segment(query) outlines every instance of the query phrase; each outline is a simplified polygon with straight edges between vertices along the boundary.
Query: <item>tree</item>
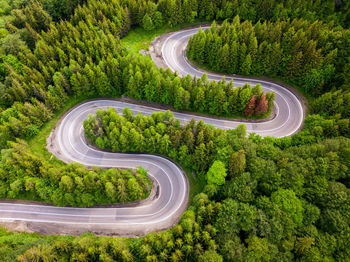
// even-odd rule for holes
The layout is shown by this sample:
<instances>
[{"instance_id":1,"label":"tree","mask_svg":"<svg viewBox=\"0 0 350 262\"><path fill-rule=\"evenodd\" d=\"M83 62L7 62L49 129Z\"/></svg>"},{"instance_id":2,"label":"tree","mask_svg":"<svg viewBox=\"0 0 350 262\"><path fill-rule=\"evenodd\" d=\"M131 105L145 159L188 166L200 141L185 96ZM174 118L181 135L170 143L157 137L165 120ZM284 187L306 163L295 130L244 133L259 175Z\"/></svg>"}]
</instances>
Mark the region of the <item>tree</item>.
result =
<instances>
[{"instance_id":1,"label":"tree","mask_svg":"<svg viewBox=\"0 0 350 262\"><path fill-rule=\"evenodd\" d=\"M252 61L251 56L249 53L245 58L242 64L240 69L240 73L243 75L249 75L251 71Z\"/></svg>"},{"instance_id":2,"label":"tree","mask_svg":"<svg viewBox=\"0 0 350 262\"><path fill-rule=\"evenodd\" d=\"M245 116L249 116L254 114L256 105L256 95L253 95L248 104L245 111Z\"/></svg>"},{"instance_id":3,"label":"tree","mask_svg":"<svg viewBox=\"0 0 350 262\"><path fill-rule=\"evenodd\" d=\"M24 13L26 16L26 22L37 32L44 31L48 30L49 27L52 19L50 15L42 8L41 2L30 0L30 1L29 5L24 8Z\"/></svg>"},{"instance_id":4,"label":"tree","mask_svg":"<svg viewBox=\"0 0 350 262\"><path fill-rule=\"evenodd\" d=\"M267 113L269 108L269 104L265 94L263 94L258 101L255 111L255 114L258 115L263 115Z\"/></svg>"},{"instance_id":5,"label":"tree","mask_svg":"<svg viewBox=\"0 0 350 262\"><path fill-rule=\"evenodd\" d=\"M239 99L238 112L242 114L245 110L247 106L248 102L249 102L252 96L252 91L248 85L245 85L241 90L239 94Z\"/></svg>"},{"instance_id":6,"label":"tree","mask_svg":"<svg viewBox=\"0 0 350 262\"><path fill-rule=\"evenodd\" d=\"M152 20L150 16L146 13L142 20L142 24L143 28L147 31L150 31L154 29L154 25Z\"/></svg>"},{"instance_id":7,"label":"tree","mask_svg":"<svg viewBox=\"0 0 350 262\"><path fill-rule=\"evenodd\" d=\"M349 227L347 220L347 218L343 216L340 210L336 209L324 209L326 210L322 210L320 217L320 227L323 231L333 233L340 232L344 231L347 227Z\"/></svg>"},{"instance_id":8,"label":"tree","mask_svg":"<svg viewBox=\"0 0 350 262\"><path fill-rule=\"evenodd\" d=\"M18 257L18 261L22 262L31 261L55 261L56 259L56 254L55 254L52 246L47 244L43 244L45 245L38 245L33 247L29 249L24 253L20 256Z\"/></svg>"},{"instance_id":9,"label":"tree","mask_svg":"<svg viewBox=\"0 0 350 262\"><path fill-rule=\"evenodd\" d=\"M219 213L218 213L216 221L215 226L219 231L221 233L227 233L232 234L240 232L240 230L249 231L256 227L256 217L257 211L256 207L250 205L245 203L240 203L232 199L228 198L222 202L222 206Z\"/></svg>"},{"instance_id":10,"label":"tree","mask_svg":"<svg viewBox=\"0 0 350 262\"><path fill-rule=\"evenodd\" d=\"M186 23L193 23L194 19L197 14L196 11L192 10L192 2L194 1L188 0L184 0L183 2L182 9L184 17Z\"/></svg>"},{"instance_id":11,"label":"tree","mask_svg":"<svg viewBox=\"0 0 350 262\"><path fill-rule=\"evenodd\" d=\"M298 227L302 226L304 209L301 200L297 198L295 194L292 190L286 189L279 189L271 194L271 201L277 204L286 214L290 216Z\"/></svg>"},{"instance_id":12,"label":"tree","mask_svg":"<svg viewBox=\"0 0 350 262\"><path fill-rule=\"evenodd\" d=\"M245 151L243 150L239 150L231 155L230 160L229 158L228 170L231 177L234 177L244 172L244 171L246 167L246 162Z\"/></svg>"},{"instance_id":13,"label":"tree","mask_svg":"<svg viewBox=\"0 0 350 262\"><path fill-rule=\"evenodd\" d=\"M210 183L215 184L219 186L224 184L226 175L227 175L225 165L223 162L216 160L218 161L214 161L214 162L210 168L207 173L207 179L208 183Z\"/></svg>"},{"instance_id":14,"label":"tree","mask_svg":"<svg viewBox=\"0 0 350 262\"><path fill-rule=\"evenodd\" d=\"M230 60L230 54L229 45L227 44L225 44L222 48L219 54L219 59L216 59L217 62L218 60L218 65L220 65L220 68L217 67L217 70L219 70L223 72L227 72L230 65L229 66ZM208 50L208 52L212 52L212 50ZM217 55L216 56L217 58Z\"/></svg>"},{"instance_id":15,"label":"tree","mask_svg":"<svg viewBox=\"0 0 350 262\"><path fill-rule=\"evenodd\" d=\"M74 183L70 176L69 176L66 175L61 178L60 187L63 191L72 192L74 188Z\"/></svg>"},{"instance_id":16,"label":"tree","mask_svg":"<svg viewBox=\"0 0 350 262\"><path fill-rule=\"evenodd\" d=\"M107 182L105 185L107 197L108 196L112 201L115 200L116 196L116 191L114 186L111 182Z\"/></svg>"},{"instance_id":17,"label":"tree","mask_svg":"<svg viewBox=\"0 0 350 262\"><path fill-rule=\"evenodd\" d=\"M26 48L26 46L25 42L21 39L20 34L10 34L5 37L6 38L1 39L1 43L2 47L6 54L10 54L15 56L20 52Z\"/></svg>"},{"instance_id":18,"label":"tree","mask_svg":"<svg viewBox=\"0 0 350 262\"><path fill-rule=\"evenodd\" d=\"M164 23L162 13L158 11L156 11L154 15L152 21L153 19L154 27L156 28L160 28L163 24Z\"/></svg>"},{"instance_id":19,"label":"tree","mask_svg":"<svg viewBox=\"0 0 350 262\"><path fill-rule=\"evenodd\" d=\"M227 182L222 190L225 197L226 197L235 199L241 202L249 203L255 199L255 194L257 187L257 181L249 174L251 173L244 173Z\"/></svg>"},{"instance_id":20,"label":"tree","mask_svg":"<svg viewBox=\"0 0 350 262\"><path fill-rule=\"evenodd\" d=\"M311 247L315 243L315 239L311 237L298 237L296 240L295 245L295 249L298 254L301 255L305 254Z\"/></svg>"},{"instance_id":21,"label":"tree","mask_svg":"<svg viewBox=\"0 0 350 262\"><path fill-rule=\"evenodd\" d=\"M216 252L212 250L206 250L200 257L199 255L198 261L203 262L222 262L223 260L222 256L220 255Z\"/></svg>"},{"instance_id":22,"label":"tree","mask_svg":"<svg viewBox=\"0 0 350 262\"><path fill-rule=\"evenodd\" d=\"M302 68L302 62L303 54L302 52L298 52L297 54L293 56L289 62L286 71L287 76L288 74L289 79L294 79L299 76L300 76Z\"/></svg>"},{"instance_id":23,"label":"tree","mask_svg":"<svg viewBox=\"0 0 350 262\"><path fill-rule=\"evenodd\" d=\"M248 251L246 259L250 261L261 261L265 262L266 261L270 261L270 253L268 240L265 238L259 238L256 236L252 236L246 241L248 245Z\"/></svg>"}]
</instances>

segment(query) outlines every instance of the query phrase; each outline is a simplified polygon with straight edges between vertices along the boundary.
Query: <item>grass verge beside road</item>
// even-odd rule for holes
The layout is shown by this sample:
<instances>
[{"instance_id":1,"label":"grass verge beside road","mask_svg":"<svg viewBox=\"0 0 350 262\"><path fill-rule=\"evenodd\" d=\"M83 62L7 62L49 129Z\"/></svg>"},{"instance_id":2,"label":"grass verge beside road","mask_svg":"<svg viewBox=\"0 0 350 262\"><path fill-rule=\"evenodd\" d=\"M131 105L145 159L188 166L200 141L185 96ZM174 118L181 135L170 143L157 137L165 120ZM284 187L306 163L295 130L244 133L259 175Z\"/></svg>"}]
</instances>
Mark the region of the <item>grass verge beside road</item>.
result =
<instances>
[{"instance_id":1,"label":"grass verge beside road","mask_svg":"<svg viewBox=\"0 0 350 262\"><path fill-rule=\"evenodd\" d=\"M147 31L141 27L137 27L130 30L126 36L121 39L122 46L128 50L129 52L138 53L141 49L148 50L150 44L154 39L156 37L160 35L165 34L194 26L199 25L206 23L207 22L197 22L190 24L184 24L171 27L169 25L165 25L160 28L151 31Z\"/></svg>"},{"instance_id":2,"label":"grass verge beside road","mask_svg":"<svg viewBox=\"0 0 350 262\"><path fill-rule=\"evenodd\" d=\"M52 130L60 119L69 109L87 99L86 97L76 98L71 96L65 104L64 107L54 114L50 121L46 122L40 130L40 132L35 136L34 137L27 140L29 147L33 153L38 153L44 156L45 159L48 160L53 163L58 162L62 162L53 157L51 153L47 151L46 146L46 140Z\"/></svg>"}]
</instances>

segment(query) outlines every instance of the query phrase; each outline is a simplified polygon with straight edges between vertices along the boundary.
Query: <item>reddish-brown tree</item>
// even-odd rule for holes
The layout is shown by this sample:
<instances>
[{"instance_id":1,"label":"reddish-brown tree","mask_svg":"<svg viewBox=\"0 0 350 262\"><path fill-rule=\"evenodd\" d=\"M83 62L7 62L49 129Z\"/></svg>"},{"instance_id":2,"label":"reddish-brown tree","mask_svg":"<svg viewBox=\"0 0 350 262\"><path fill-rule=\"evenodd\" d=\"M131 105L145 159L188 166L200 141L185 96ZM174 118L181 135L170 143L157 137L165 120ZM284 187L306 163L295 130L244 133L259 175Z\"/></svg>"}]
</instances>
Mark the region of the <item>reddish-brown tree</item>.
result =
<instances>
[{"instance_id":1,"label":"reddish-brown tree","mask_svg":"<svg viewBox=\"0 0 350 262\"><path fill-rule=\"evenodd\" d=\"M245 112L245 116L249 116L254 114L256 105L256 95L255 95L253 96L252 96L246 108Z\"/></svg>"},{"instance_id":2,"label":"reddish-brown tree","mask_svg":"<svg viewBox=\"0 0 350 262\"><path fill-rule=\"evenodd\" d=\"M266 96L264 93L260 98L255 109L255 114L258 115L263 115L263 114L267 113L268 109L268 99L267 101Z\"/></svg>"}]
</instances>

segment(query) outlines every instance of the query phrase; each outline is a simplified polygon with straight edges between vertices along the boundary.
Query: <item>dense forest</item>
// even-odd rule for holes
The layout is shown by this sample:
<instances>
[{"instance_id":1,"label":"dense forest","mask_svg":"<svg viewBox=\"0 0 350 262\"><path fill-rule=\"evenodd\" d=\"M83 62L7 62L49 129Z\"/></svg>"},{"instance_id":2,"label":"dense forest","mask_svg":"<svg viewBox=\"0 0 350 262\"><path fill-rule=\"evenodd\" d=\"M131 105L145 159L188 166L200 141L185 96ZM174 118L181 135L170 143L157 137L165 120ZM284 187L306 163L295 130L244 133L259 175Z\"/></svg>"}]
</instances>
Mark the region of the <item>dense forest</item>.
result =
<instances>
[{"instance_id":1,"label":"dense forest","mask_svg":"<svg viewBox=\"0 0 350 262\"><path fill-rule=\"evenodd\" d=\"M349 260L350 216L350 148L349 135L350 95L349 91L350 77L349 49L350 1L326 0L243 0L162 0L156 1L134 0L0 0L0 146L1 150L0 173L0 197L46 201L57 205L86 206L129 201L146 197L150 189L145 170L88 169L78 164L64 164L32 150L26 141L35 138L50 120L73 98L118 97L122 95L168 105L176 109L224 116L263 115L271 110L274 94L263 94L259 86L232 89L232 83L208 82L206 76L200 79L182 78L169 70L158 69L149 59L129 53L119 41L134 27L141 26L146 30L217 20L221 27L214 24L212 29L199 33L202 43L195 49L189 47L189 55L201 56L212 69L241 74L266 75L283 79L301 90L310 97L310 114L305 121L305 128L296 135L279 139L270 137L264 139L254 134L247 137L244 126L225 131L193 121L182 127L169 112L146 116L134 116L126 109L123 116L119 116L112 110L100 111L84 123L87 137L98 146L116 151L139 151L160 154L171 158L194 173L205 185L202 192L194 196L178 225L166 231L132 239L102 237L86 234L79 237L0 232L0 261L224 261L345 261ZM223 56L228 47L230 52L237 47L239 56ZM211 35L213 42L207 43L218 48L208 51L205 39ZM113 129L98 119L103 116L115 125ZM252 99L262 107L250 109L249 104ZM103 128L103 133L95 133L97 127Z\"/></svg>"},{"instance_id":2,"label":"dense forest","mask_svg":"<svg viewBox=\"0 0 350 262\"><path fill-rule=\"evenodd\" d=\"M172 105L175 109L192 111L222 116L248 116L253 115L263 117L272 110L275 94L271 92L264 93L259 85L251 87L248 83L241 87L233 88L233 81L226 83L224 78L220 82L212 81L210 82L205 74L199 79L195 78L193 79L188 75L183 78L178 77L168 70L157 69L152 61L146 60L140 62L139 57L132 55L121 60L121 66L124 68L122 77L125 88L126 94L131 97L164 104ZM250 103L253 99L256 103ZM148 72L143 74L141 72Z\"/></svg>"},{"instance_id":3,"label":"dense forest","mask_svg":"<svg viewBox=\"0 0 350 262\"><path fill-rule=\"evenodd\" d=\"M0 163L0 198L17 198L43 201L60 206L77 206L86 207L98 204L110 204L120 202L122 203L146 198L149 194L151 190L151 182L147 177L147 173L141 166L136 170L111 169L105 170L101 168L94 168L91 170L80 164L74 163L62 166L55 165L44 159L41 155L30 152L28 146L24 140L18 140L15 142L9 142L10 148L2 151Z\"/></svg>"},{"instance_id":4,"label":"dense forest","mask_svg":"<svg viewBox=\"0 0 350 262\"><path fill-rule=\"evenodd\" d=\"M214 22L209 29L204 32L201 30L191 38L187 47L187 54L189 58L199 64L203 64L211 70L233 74L280 77L285 80L297 83L306 93L317 95L335 86L349 89L350 47L350 31L317 21L311 22L303 19L285 20L274 22L258 22L254 25L249 21L240 22L238 15L231 24L225 20L220 27Z\"/></svg>"},{"instance_id":5,"label":"dense forest","mask_svg":"<svg viewBox=\"0 0 350 262\"><path fill-rule=\"evenodd\" d=\"M138 151L161 154L170 157L193 171L207 181L204 192L196 197L207 198L220 203L220 207L214 217L206 222L216 234L210 234L214 245L218 245L217 249L207 248L220 254L226 260L286 260L299 257L304 259L315 260L317 256L341 259L349 256L348 251L339 250L342 244L330 244L330 239L338 241L343 238L343 234L349 234L350 197L349 154L350 140L345 138L334 138L310 144L311 136L307 139L287 142L289 138L279 139L262 139L254 134L246 139L245 126L241 126L234 130L226 131L214 128L201 122L192 121L182 127L169 111L145 116L141 114L134 116L130 110L126 108L122 116L117 114L115 110L99 111L84 122L84 126L88 139L99 147L119 151ZM182 249L183 259L196 258L196 245L189 250ZM336 249L326 255L321 245L336 245ZM185 245L191 245L185 234L179 237ZM155 250L148 255L157 255L157 259L163 259ZM205 250L205 241L201 243Z\"/></svg>"},{"instance_id":6,"label":"dense forest","mask_svg":"<svg viewBox=\"0 0 350 262\"><path fill-rule=\"evenodd\" d=\"M72 96L88 98L102 96L120 96L124 94L137 99L145 99L171 105L175 108L228 116L243 115L246 107L253 96L261 97L263 94L259 88L251 89L248 85L233 92L231 83L211 83L188 78L181 80L174 72L159 70L154 64L135 58L131 55L126 55L126 51L122 49L119 38L127 33L133 21L128 9L122 7L118 0L108 2L100 1L89 1L86 5L77 7L70 21L62 21L58 24L53 23L51 17L41 6L38 2L32 1L6 26L16 33L8 35L22 39L20 31L27 36L26 40L8 42L8 36L5 37L5 60L10 57L15 66L5 61L4 80L0 87L0 111L2 110L0 117L0 148L7 147L7 141L12 140L16 137L24 138L36 135L39 129L54 111L61 109L67 99ZM263 102L271 108L274 94L265 94ZM265 115L269 110L265 109L255 114ZM45 110L45 118L37 117ZM146 70L147 74L142 74L140 70ZM29 46L34 41L36 46ZM236 104L244 104L237 108ZM12 48L6 49L7 44ZM25 28L19 29L24 24Z\"/></svg>"},{"instance_id":7,"label":"dense forest","mask_svg":"<svg viewBox=\"0 0 350 262\"><path fill-rule=\"evenodd\" d=\"M233 74L260 76L269 76L287 81L297 87L310 97L312 112L320 115L315 124L320 126L317 121L322 121L326 132L334 132L332 126L337 126L335 133L349 137L350 91L350 31L330 23L318 21L311 22L305 19L295 19L279 20L275 22L267 21L259 21L253 25L251 21L240 22L240 18L236 16L230 24L226 19L219 27L215 22L205 31L201 30L190 39L187 48L187 56L192 61L211 70ZM327 122L330 126L326 128Z\"/></svg>"}]
</instances>

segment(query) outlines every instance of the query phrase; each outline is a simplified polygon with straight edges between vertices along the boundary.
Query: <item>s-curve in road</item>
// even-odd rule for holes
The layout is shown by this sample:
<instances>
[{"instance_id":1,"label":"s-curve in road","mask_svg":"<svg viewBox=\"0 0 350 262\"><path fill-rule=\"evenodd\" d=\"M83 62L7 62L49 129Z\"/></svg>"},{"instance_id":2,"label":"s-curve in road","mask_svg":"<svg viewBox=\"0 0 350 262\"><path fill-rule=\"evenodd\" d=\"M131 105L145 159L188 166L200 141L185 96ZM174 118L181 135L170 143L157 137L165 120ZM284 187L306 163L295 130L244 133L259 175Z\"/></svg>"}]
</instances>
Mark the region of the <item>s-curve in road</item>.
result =
<instances>
[{"instance_id":1,"label":"s-curve in road","mask_svg":"<svg viewBox=\"0 0 350 262\"><path fill-rule=\"evenodd\" d=\"M72 162L78 162L87 166L97 166L109 168L135 168L142 165L149 173L154 182L151 196L147 199L132 205L121 205L117 207L103 208L74 208L32 204L21 204L0 202L0 223L22 223L18 229L54 234L78 234L86 232L108 235L112 234L125 236L144 235L150 232L166 229L177 223L187 206L189 190L188 180L182 170L175 164L169 160L158 156L142 154L128 154L104 152L89 146L84 137L83 121L98 109L115 108L120 114L124 107L128 107L135 113L149 114L162 110L160 109L112 100L94 100L79 105L72 109L64 116L53 130L47 140L47 149L59 159L67 163ZM242 85L247 82L253 84L261 83L263 91L274 91L276 95L276 115L273 119L262 122L245 122L248 132L254 132L263 136L283 137L297 132L303 122L304 112L302 105L298 98L290 91L277 84L263 81L240 78L234 78L234 85ZM191 29L172 34L164 39L161 49L163 58L167 66L176 71L181 75L187 74L201 76L203 71L194 67L186 60L184 51L190 36L196 33L198 29ZM184 123L189 121L193 118L223 129L231 129L242 123L241 122L175 112L174 116ZM208 78L212 80L219 80L223 76L209 73ZM226 77L229 81L232 77Z\"/></svg>"},{"instance_id":2,"label":"s-curve in road","mask_svg":"<svg viewBox=\"0 0 350 262\"><path fill-rule=\"evenodd\" d=\"M302 103L298 97L289 90L278 84L266 81L239 77L234 77L231 75L225 75L225 79L229 81L233 80L235 86L242 86L246 83L253 85L260 84L264 92L275 92L276 96L275 103L275 113L276 111L275 118L265 121L243 123L247 126L247 132L254 132L263 136L271 136L278 137L289 136L297 132L302 125L304 119L305 113ZM196 67L189 62L186 57L186 48L190 37L198 32L199 28L195 28L172 33L161 37L156 41L161 41L158 45L152 44L156 48L160 49L158 53L160 53L165 65L173 71L175 71L181 76L190 75L200 77L206 72L209 80L221 80L224 75L220 74L210 73ZM242 122L237 122L231 121L230 127L240 124ZM207 28L204 26L203 30Z\"/></svg>"},{"instance_id":3,"label":"s-curve in road","mask_svg":"<svg viewBox=\"0 0 350 262\"><path fill-rule=\"evenodd\" d=\"M125 236L144 235L150 232L166 229L176 224L187 206L189 190L187 177L177 165L166 159L155 155L112 153L99 151L89 146L86 142L84 134L83 123L90 113L95 113L98 108L106 109L111 106L120 112L124 107L129 106L136 112L150 113L152 109L110 100L97 100L84 103L74 108L65 115L53 130L47 140L47 149L63 162L78 162L87 166L93 166L123 168L135 168L141 165L146 169L154 182L151 197L134 206L126 205L114 208L77 208L7 203L0 203L0 222L9 222L20 221L30 230L42 233L57 234L78 234L86 232L108 235L112 234Z\"/></svg>"}]
</instances>

